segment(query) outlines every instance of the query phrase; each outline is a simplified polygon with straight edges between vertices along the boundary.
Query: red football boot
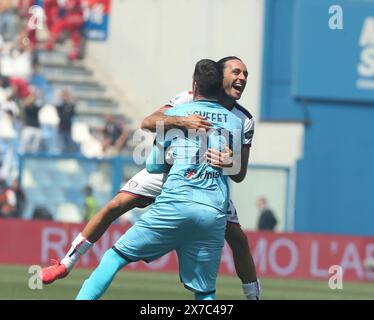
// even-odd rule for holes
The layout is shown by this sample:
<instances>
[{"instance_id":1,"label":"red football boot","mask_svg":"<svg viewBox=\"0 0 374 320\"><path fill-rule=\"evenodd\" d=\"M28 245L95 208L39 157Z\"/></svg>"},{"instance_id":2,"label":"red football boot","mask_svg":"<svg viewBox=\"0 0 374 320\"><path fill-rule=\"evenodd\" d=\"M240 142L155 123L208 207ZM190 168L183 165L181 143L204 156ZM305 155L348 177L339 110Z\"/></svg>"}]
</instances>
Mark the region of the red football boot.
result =
<instances>
[{"instance_id":1,"label":"red football boot","mask_svg":"<svg viewBox=\"0 0 374 320\"><path fill-rule=\"evenodd\" d=\"M67 276L69 272L68 271L65 265L61 264L60 261L56 260L52 260L50 261L54 264L53 265L42 269L42 270L39 275L40 278L44 284L49 284L53 282L57 279L61 279Z\"/></svg>"}]
</instances>

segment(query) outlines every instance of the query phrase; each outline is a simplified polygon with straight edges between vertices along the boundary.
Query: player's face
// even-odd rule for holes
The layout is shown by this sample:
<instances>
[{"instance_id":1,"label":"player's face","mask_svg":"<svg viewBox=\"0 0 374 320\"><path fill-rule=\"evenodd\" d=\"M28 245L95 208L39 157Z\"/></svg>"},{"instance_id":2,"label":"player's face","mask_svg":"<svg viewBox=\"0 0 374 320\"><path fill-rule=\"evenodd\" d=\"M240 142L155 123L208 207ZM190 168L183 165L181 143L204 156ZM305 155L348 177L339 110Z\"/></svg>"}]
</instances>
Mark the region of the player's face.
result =
<instances>
[{"instance_id":1,"label":"player's face","mask_svg":"<svg viewBox=\"0 0 374 320\"><path fill-rule=\"evenodd\" d=\"M223 88L227 96L231 97L231 98L235 100L239 100L246 86L247 81L248 73L247 69L244 63L239 60L230 60L225 63L223 74Z\"/></svg>"}]
</instances>

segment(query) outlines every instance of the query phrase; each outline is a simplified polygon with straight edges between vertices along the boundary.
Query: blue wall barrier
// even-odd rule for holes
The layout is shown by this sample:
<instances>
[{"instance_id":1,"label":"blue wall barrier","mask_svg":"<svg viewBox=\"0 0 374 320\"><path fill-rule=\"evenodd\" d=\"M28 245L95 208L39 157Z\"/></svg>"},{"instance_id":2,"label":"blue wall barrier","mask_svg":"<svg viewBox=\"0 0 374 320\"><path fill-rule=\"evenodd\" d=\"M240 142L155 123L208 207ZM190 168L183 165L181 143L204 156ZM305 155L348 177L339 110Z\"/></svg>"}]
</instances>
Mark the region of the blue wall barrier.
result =
<instances>
[{"instance_id":1,"label":"blue wall barrier","mask_svg":"<svg viewBox=\"0 0 374 320\"><path fill-rule=\"evenodd\" d=\"M304 154L297 164L297 174L295 208L295 231L369 235L374 235L374 201L372 195L374 186L374 1L287 0L283 1L266 0L266 11L264 47L264 69L261 108L261 120L301 121L305 123L304 146ZM342 29L339 29L339 9L342 14Z\"/></svg>"}]
</instances>

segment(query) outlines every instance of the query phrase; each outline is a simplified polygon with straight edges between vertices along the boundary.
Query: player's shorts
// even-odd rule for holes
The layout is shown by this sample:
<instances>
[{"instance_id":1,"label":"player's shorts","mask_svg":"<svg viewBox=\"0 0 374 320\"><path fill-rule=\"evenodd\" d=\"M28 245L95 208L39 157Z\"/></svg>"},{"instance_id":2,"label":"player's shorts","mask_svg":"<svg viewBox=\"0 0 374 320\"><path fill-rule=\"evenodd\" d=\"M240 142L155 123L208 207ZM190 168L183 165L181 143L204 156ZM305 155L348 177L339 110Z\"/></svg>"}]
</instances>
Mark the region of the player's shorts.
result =
<instances>
[{"instance_id":1,"label":"player's shorts","mask_svg":"<svg viewBox=\"0 0 374 320\"><path fill-rule=\"evenodd\" d=\"M126 192L134 195L138 197L144 198L145 201L144 206L145 207L154 202L155 198L161 194L162 188L166 175L164 174L150 174L145 168L135 175L121 188L119 192Z\"/></svg>"},{"instance_id":2,"label":"player's shorts","mask_svg":"<svg viewBox=\"0 0 374 320\"><path fill-rule=\"evenodd\" d=\"M142 260L150 262L176 249L179 262L180 279L188 289L196 292L211 293L215 292L215 283L221 258L221 253L224 243L224 237L227 218L225 214L211 207L187 202L177 201L171 198L159 197L156 202L115 244L113 249L128 261L135 261Z\"/></svg>"},{"instance_id":3,"label":"player's shorts","mask_svg":"<svg viewBox=\"0 0 374 320\"><path fill-rule=\"evenodd\" d=\"M163 184L165 180L166 176L165 174L150 174L145 168L131 178L120 190L120 192L125 192L130 193L136 196L144 198L145 201L144 206L145 207L152 203L156 197L158 197L161 193ZM231 199L228 206L227 218L227 222L239 224L237 211Z\"/></svg>"}]
</instances>

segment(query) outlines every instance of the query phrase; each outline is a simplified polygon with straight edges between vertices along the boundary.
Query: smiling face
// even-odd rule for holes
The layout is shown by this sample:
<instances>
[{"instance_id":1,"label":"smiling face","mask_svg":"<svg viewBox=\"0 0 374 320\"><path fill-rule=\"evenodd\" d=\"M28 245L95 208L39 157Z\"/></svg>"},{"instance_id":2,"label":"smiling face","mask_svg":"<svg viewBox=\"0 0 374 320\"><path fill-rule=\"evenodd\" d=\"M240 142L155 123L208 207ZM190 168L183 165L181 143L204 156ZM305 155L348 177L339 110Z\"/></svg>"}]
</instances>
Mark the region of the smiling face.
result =
<instances>
[{"instance_id":1,"label":"smiling face","mask_svg":"<svg viewBox=\"0 0 374 320\"><path fill-rule=\"evenodd\" d=\"M239 100L246 86L247 81L248 73L247 69L244 63L239 60L236 59L225 62L223 72L223 88L227 96L235 100Z\"/></svg>"}]
</instances>

